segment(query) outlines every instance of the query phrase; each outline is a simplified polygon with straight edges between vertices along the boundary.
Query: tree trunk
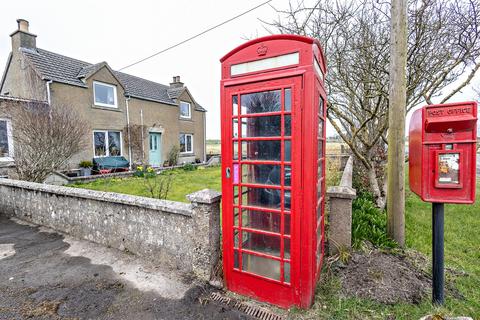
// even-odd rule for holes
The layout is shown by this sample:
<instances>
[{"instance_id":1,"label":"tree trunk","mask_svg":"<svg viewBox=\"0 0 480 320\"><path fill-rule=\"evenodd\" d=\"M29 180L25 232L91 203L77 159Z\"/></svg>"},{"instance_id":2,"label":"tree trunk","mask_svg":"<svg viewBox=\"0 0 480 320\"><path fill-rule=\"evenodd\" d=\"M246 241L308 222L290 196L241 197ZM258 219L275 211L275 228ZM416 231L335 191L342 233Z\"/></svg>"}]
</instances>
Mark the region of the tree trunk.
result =
<instances>
[{"instance_id":1,"label":"tree trunk","mask_svg":"<svg viewBox=\"0 0 480 320\"><path fill-rule=\"evenodd\" d=\"M385 201L380 188L376 174L375 166L372 164L370 168L367 169L368 177L371 190L375 198L376 203L377 207L381 209L382 210L382 212L385 207Z\"/></svg>"}]
</instances>

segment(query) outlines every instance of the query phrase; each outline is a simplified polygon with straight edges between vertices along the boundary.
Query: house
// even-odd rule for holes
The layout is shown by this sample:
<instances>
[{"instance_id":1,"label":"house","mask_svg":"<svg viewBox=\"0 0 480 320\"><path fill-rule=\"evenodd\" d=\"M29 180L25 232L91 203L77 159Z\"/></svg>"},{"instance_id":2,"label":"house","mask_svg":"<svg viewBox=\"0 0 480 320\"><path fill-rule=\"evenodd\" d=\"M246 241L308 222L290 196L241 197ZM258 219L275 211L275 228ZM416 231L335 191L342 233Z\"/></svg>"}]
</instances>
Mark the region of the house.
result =
<instances>
[{"instance_id":1,"label":"house","mask_svg":"<svg viewBox=\"0 0 480 320\"><path fill-rule=\"evenodd\" d=\"M44 101L50 104L67 105L74 107L90 125L89 135L78 139L85 139L89 147L71 160L70 167L76 167L80 161L100 157L121 155L136 162L143 161L155 167L161 166L168 158L169 151L176 146L180 149L178 163L205 161L205 136L206 110L197 103L188 89L176 75L168 86L114 70L105 62L93 64L41 49L36 46L36 35L30 33L28 20L18 19L18 29L10 35L12 47L0 84L0 96ZM133 128L140 128L141 136L140 148L136 152L132 143L126 143ZM0 144L5 144L4 137L9 137L9 130L13 130L7 118L1 118L0 123Z\"/></svg>"}]
</instances>

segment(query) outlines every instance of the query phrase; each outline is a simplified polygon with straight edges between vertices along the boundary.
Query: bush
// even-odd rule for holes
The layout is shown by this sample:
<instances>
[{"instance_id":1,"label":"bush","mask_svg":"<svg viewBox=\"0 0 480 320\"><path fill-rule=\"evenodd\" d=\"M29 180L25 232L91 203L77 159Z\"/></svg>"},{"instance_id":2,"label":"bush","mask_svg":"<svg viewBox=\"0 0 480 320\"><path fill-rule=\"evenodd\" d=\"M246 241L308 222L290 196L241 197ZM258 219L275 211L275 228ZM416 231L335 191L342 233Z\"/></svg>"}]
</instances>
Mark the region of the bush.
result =
<instances>
[{"instance_id":1,"label":"bush","mask_svg":"<svg viewBox=\"0 0 480 320\"><path fill-rule=\"evenodd\" d=\"M93 165L92 161L84 160L79 163L79 167L82 168L92 168L93 166Z\"/></svg>"},{"instance_id":2,"label":"bush","mask_svg":"<svg viewBox=\"0 0 480 320\"><path fill-rule=\"evenodd\" d=\"M190 163L188 163L183 166L183 170L188 171L193 171L197 169L197 167Z\"/></svg>"},{"instance_id":3,"label":"bush","mask_svg":"<svg viewBox=\"0 0 480 320\"><path fill-rule=\"evenodd\" d=\"M378 247L389 248L393 248L397 246L397 243L389 238L386 233L387 218L386 213L379 210L375 205L373 195L370 193L360 193L357 199L353 200L352 213L352 240L354 248L359 248L363 241L368 241Z\"/></svg>"},{"instance_id":4,"label":"bush","mask_svg":"<svg viewBox=\"0 0 480 320\"><path fill-rule=\"evenodd\" d=\"M177 165L179 156L179 152L180 150L178 146L174 145L170 150L167 157L168 158L167 162L168 161L169 166L173 166Z\"/></svg>"},{"instance_id":5,"label":"bush","mask_svg":"<svg viewBox=\"0 0 480 320\"><path fill-rule=\"evenodd\" d=\"M149 167L137 166L135 173L134 171L134 176L138 177L151 178L155 177L157 175L155 171L152 167Z\"/></svg>"}]
</instances>

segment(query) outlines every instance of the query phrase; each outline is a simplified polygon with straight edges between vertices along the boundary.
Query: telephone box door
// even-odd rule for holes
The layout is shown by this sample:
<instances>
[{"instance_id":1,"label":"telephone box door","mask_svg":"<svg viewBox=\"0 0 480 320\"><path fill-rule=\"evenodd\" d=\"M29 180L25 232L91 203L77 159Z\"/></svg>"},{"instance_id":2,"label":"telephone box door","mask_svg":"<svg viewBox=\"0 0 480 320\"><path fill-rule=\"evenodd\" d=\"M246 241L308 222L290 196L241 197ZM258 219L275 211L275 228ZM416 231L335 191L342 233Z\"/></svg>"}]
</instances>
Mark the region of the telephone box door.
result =
<instances>
[{"instance_id":1,"label":"telephone box door","mask_svg":"<svg viewBox=\"0 0 480 320\"><path fill-rule=\"evenodd\" d=\"M232 107L224 108L222 117L223 209L223 223L224 266L228 289L264 300L275 300L280 305L288 306L299 299L295 289L298 285L301 208L301 194L295 194L294 190L301 192L301 105L301 76L245 84L225 88L223 94L224 104Z\"/></svg>"}]
</instances>

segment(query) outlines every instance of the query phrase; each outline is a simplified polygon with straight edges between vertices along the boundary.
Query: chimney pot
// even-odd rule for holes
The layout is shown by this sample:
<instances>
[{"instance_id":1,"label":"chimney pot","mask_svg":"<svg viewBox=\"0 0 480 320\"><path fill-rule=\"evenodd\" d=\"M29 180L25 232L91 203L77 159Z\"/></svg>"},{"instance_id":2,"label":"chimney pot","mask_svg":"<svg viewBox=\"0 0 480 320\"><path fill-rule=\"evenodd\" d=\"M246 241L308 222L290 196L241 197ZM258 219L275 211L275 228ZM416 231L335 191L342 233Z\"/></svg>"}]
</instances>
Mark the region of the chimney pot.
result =
<instances>
[{"instance_id":1,"label":"chimney pot","mask_svg":"<svg viewBox=\"0 0 480 320\"><path fill-rule=\"evenodd\" d=\"M18 29L19 31L28 32L29 32L29 22L27 20L23 19L17 19Z\"/></svg>"}]
</instances>

